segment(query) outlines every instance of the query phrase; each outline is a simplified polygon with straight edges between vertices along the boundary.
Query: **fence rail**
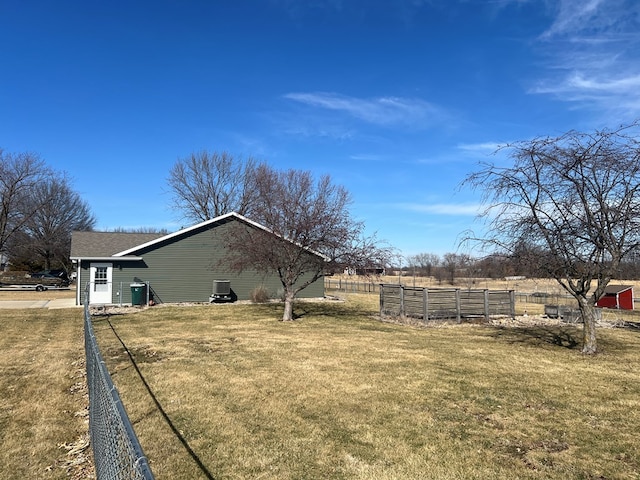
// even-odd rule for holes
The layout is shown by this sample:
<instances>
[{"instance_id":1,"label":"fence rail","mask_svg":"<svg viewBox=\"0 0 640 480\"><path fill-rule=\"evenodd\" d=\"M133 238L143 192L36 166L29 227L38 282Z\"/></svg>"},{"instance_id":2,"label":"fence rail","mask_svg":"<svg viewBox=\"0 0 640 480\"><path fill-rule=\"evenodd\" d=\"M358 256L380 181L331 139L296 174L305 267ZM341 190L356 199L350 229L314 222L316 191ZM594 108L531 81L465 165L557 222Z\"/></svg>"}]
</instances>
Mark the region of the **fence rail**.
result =
<instances>
[{"instance_id":1,"label":"fence rail","mask_svg":"<svg viewBox=\"0 0 640 480\"><path fill-rule=\"evenodd\" d=\"M335 290L354 293L378 293L380 285L379 283L365 282L339 279L325 278L324 282L326 290Z\"/></svg>"},{"instance_id":2,"label":"fence rail","mask_svg":"<svg viewBox=\"0 0 640 480\"><path fill-rule=\"evenodd\" d=\"M98 347L92 325L87 292L85 292L84 311L84 330L87 376L89 395L89 428L97 479L102 480L138 479L145 480L154 480L153 475L127 415L118 393L114 385Z\"/></svg>"},{"instance_id":3,"label":"fence rail","mask_svg":"<svg viewBox=\"0 0 640 480\"><path fill-rule=\"evenodd\" d=\"M328 291L336 291L348 293L379 293L381 283L335 278L331 278L325 277L325 289ZM575 305L575 300L572 296L567 294L540 292L520 292L514 291L515 299L516 303L549 304L549 303L565 305ZM439 290L439 288L433 287L416 287L415 284L413 288L428 288L431 290ZM388 285L405 286L405 284L383 284ZM640 297L634 300L640 304ZM455 290L455 288L451 288L447 290ZM459 289L464 292L467 289Z\"/></svg>"},{"instance_id":4,"label":"fence rail","mask_svg":"<svg viewBox=\"0 0 640 480\"><path fill-rule=\"evenodd\" d=\"M566 305L576 305L576 299L570 295L556 293L552 294L543 292L535 292L531 293L525 292L516 292L516 301L520 303L543 304L541 305L552 303Z\"/></svg>"},{"instance_id":5,"label":"fence rail","mask_svg":"<svg viewBox=\"0 0 640 480\"><path fill-rule=\"evenodd\" d=\"M455 319L459 321L464 317L473 317L482 316L487 319L493 315L502 315L515 316L515 295L513 290L496 291L484 290L438 289L419 287L407 287L395 284L381 284L380 289L380 314L421 318L425 321L437 319Z\"/></svg>"}]
</instances>

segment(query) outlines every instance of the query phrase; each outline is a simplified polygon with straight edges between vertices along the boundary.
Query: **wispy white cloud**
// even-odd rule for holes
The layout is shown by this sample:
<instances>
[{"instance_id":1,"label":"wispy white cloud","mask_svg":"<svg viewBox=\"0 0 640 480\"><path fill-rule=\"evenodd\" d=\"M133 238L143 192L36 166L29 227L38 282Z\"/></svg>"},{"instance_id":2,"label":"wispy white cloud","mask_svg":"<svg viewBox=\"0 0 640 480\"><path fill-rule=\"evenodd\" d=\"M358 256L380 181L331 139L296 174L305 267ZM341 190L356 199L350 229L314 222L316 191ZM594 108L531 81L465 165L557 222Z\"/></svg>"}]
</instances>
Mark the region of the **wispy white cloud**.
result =
<instances>
[{"instance_id":1,"label":"wispy white cloud","mask_svg":"<svg viewBox=\"0 0 640 480\"><path fill-rule=\"evenodd\" d=\"M607 24L612 20L602 13L601 8L603 4L612 2L605 0L560 0L557 4L557 13L553 22L549 28L540 37L544 39L548 39L556 36L567 35L572 35L587 29L592 29L597 26Z\"/></svg>"},{"instance_id":2,"label":"wispy white cloud","mask_svg":"<svg viewBox=\"0 0 640 480\"><path fill-rule=\"evenodd\" d=\"M484 142L482 143L461 144L457 145L457 149L467 153L473 154L488 155L495 153L499 148L501 144L493 142Z\"/></svg>"},{"instance_id":3,"label":"wispy white cloud","mask_svg":"<svg viewBox=\"0 0 640 480\"><path fill-rule=\"evenodd\" d=\"M377 154L368 154L364 153L366 154L356 154L350 155L350 159L359 161L374 162L384 161L388 159L385 156Z\"/></svg>"},{"instance_id":4,"label":"wispy white cloud","mask_svg":"<svg viewBox=\"0 0 640 480\"><path fill-rule=\"evenodd\" d=\"M415 203L402 203L397 205L400 208L411 211L423 213L442 215L472 216L476 216L482 210L482 205L477 203L435 203L431 204Z\"/></svg>"},{"instance_id":5,"label":"wispy white cloud","mask_svg":"<svg viewBox=\"0 0 640 480\"><path fill-rule=\"evenodd\" d=\"M283 96L287 99L309 106L343 113L365 122L382 126L408 125L417 128L430 126L441 121L446 115L442 109L430 103L420 99L388 96L366 99L347 96L334 93L318 92L289 93Z\"/></svg>"},{"instance_id":6,"label":"wispy white cloud","mask_svg":"<svg viewBox=\"0 0 640 480\"><path fill-rule=\"evenodd\" d=\"M534 89L535 93L560 93L567 92L602 93L614 95L633 95L637 94L640 87L640 73L626 76L601 75L599 78L595 77L588 77L586 72L573 72L565 78L565 82L555 85L539 85Z\"/></svg>"},{"instance_id":7,"label":"wispy white cloud","mask_svg":"<svg viewBox=\"0 0 640 480\"><path fill-rule=\"evenodd\" d=\"M541 49L546 60L546 75L540 79L529 89L529 93L551 95L560 100L572 103L577 106L607 112L615 112L634 117L640 115L640 3L636 0L558 0L555 17L549 28L539 36L537 47Z\"/></svg>"},{"instance_id":8,"label":"wispy white cloud","mask_svg":"<svg viewBox=\"0 0 640 480\"><path fill-rule=\"evenodd\" d=\"M338 125L326 123L321 125L313 122L297 122L295 123L290 123L282 127L282 131L287 134L290 135L302 137L315 137L326 138L334 140L343 141L351 139L354 137L354 133L351 129Z\"/></svg>"}]
</instances>

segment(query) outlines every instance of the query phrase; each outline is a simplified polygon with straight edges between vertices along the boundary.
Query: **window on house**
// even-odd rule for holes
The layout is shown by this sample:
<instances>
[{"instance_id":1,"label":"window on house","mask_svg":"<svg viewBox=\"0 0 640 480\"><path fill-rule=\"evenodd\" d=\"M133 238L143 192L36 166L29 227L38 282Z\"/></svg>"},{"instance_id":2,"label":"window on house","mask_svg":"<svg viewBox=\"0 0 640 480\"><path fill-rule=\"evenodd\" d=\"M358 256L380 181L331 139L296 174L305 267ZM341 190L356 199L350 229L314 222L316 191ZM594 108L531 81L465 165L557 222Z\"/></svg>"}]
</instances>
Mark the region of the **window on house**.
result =
<instances>
[{"instance_id":1,"label":"window on house","mask_svg":"<svg viewBox=\"0 0 640 480\"><path fill-rule=\"evenodd\" d=\"M107 266L98 266L95 271L94 288L95 291L107 291L108 287L107 282Z\"/></svg>"}]
</instances>

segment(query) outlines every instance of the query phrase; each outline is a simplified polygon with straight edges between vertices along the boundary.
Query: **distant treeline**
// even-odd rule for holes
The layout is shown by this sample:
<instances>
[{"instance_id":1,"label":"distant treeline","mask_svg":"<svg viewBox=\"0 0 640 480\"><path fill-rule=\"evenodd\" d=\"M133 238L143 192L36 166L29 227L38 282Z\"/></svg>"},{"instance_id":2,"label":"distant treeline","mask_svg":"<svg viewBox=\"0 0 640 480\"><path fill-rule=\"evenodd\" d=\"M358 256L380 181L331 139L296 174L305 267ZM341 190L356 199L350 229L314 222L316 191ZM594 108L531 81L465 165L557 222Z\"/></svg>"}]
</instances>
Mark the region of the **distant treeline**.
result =
<instances>
[{"instance_id":1,"label":"distant treeline","mask_svg":"<svg viewBox=\"0 0 640 480\"><path fill-rule=\"evenodd\" d=\"M387 275L397 274L400 270L405 274L418 276L433 277L440 283L454 284L456 278L489 278L496 279L508 277L521 276L531 278L551 278L553 269L562 267L555 263L551 255L547 255L543 252L522 250L511 254L493 254L479 259L466 254L448 253L441 256L436 254L422 253L406 258L406 264L392 266L386 270ZM640 279L640 252L636 252L621 262L615 277L619 279L634 280Z\"/></svg>"}]
</instances>

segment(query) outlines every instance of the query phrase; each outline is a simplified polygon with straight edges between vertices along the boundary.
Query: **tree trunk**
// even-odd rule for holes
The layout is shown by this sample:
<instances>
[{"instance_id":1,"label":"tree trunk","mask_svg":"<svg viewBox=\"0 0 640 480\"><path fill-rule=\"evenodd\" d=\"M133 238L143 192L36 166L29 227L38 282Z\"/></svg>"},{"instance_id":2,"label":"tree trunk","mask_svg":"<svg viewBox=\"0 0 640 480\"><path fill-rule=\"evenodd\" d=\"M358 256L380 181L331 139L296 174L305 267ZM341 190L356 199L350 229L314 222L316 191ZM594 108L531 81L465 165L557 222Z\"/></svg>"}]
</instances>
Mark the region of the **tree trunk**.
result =
<instances>
[{"instance_id":1,"label":"tree trunk","mask_svg":"<svg viewBox=\"0 0 640 480\"><path fill-rule=\"evenodd\" d=\"M293 307L295 295L293 292L285 291L284 298L284 311L282 321L293 321Z\"/></svg>"},{"instance_id":2,"label":"tree trunk","mask_svg":"<svg viewBox=\"0 0 640 480\"><path fill-rule=\"evenodd\" d=\"M596 328L596 314L595 307L585 302L580 302L579 307L583 322L583 342L582 353L589 355L595 354L597 351Z\"/></svg>"}]
</instances>

